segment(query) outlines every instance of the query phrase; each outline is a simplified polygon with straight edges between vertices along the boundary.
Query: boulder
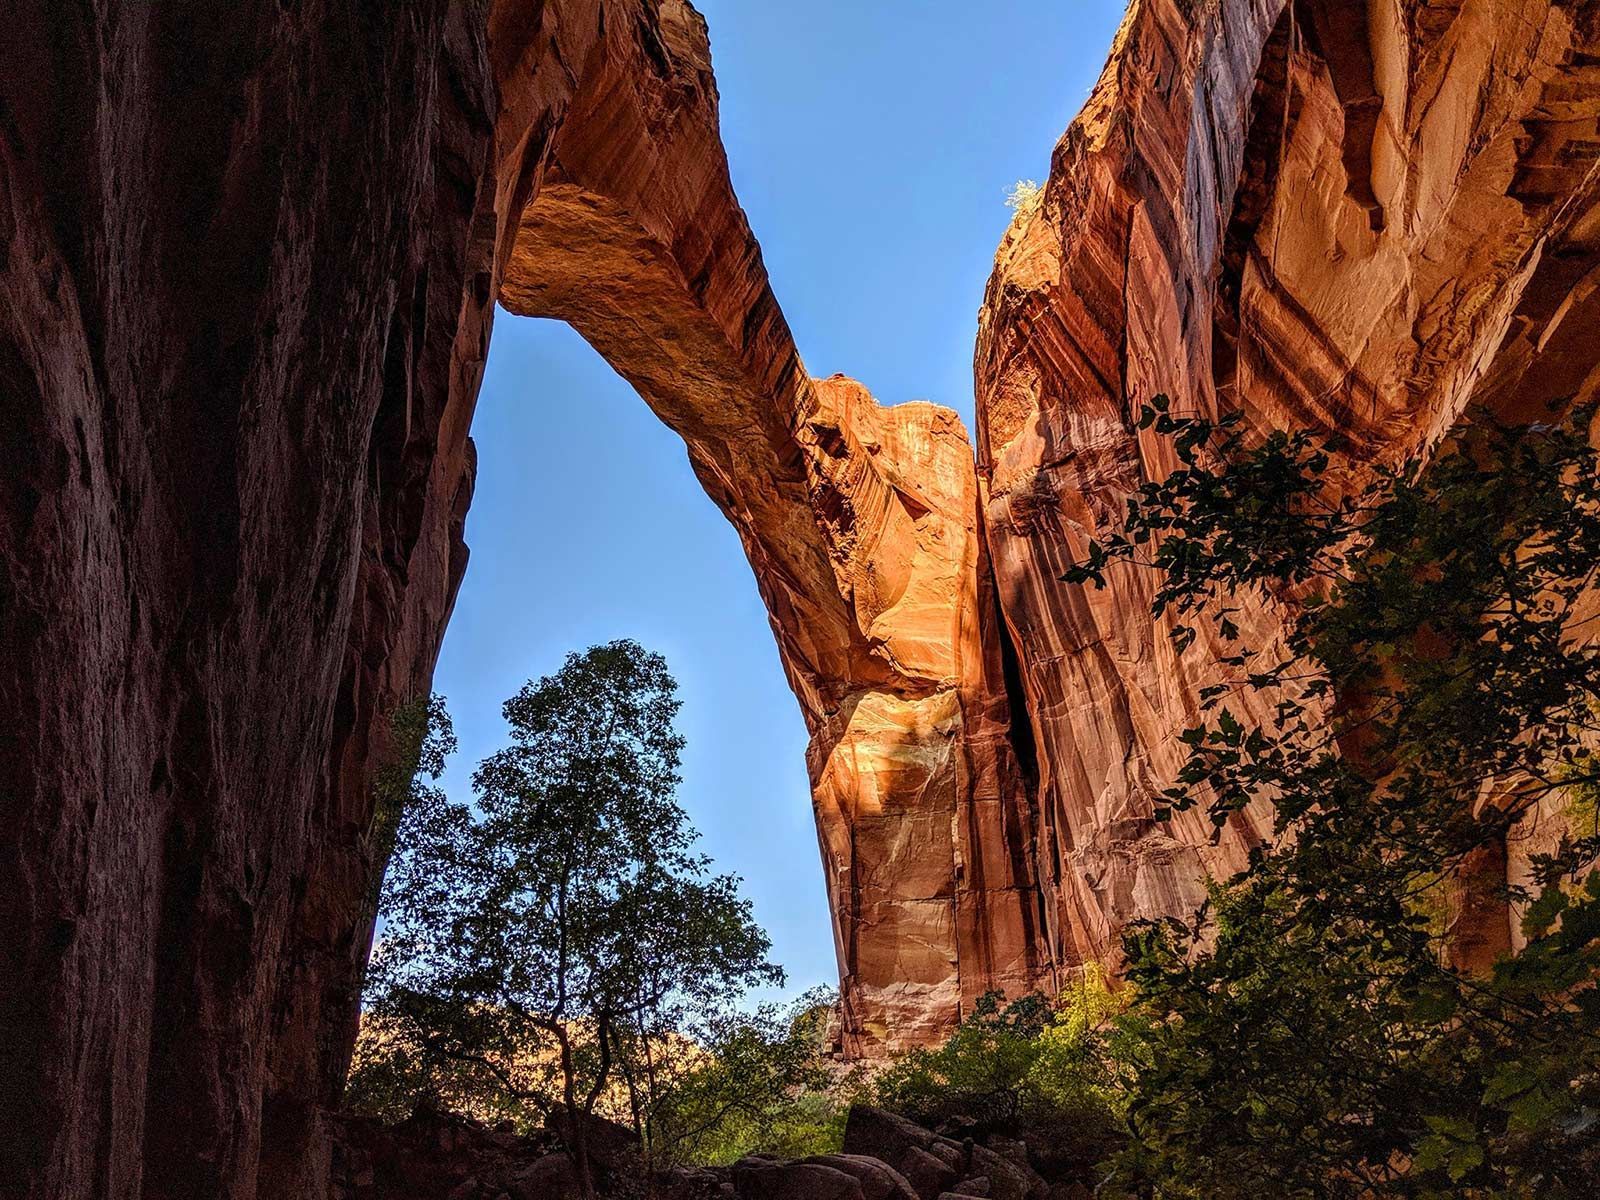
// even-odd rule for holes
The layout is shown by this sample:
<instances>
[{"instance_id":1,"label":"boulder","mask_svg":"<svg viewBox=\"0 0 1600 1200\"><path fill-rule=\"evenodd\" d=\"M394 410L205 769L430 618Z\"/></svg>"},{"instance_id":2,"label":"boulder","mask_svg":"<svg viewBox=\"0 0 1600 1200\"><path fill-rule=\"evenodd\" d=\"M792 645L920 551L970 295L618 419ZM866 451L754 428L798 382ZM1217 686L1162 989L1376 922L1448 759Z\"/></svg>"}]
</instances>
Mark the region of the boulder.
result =
<instances>
[{"instance_id":1,"label":"boulder","mask_svg":"<svg viewBox=\"0 0 1600 1200\"><path fill-rule=\"evenodd\" d=\"M937 1135L904 1117L884 1109L865 1105L854 1105L848 1112L843 1140L843 1151L848 1154L870 1156L889 1163L897 1163L906 1150L914 1148L928 1151L938 1139Z\"/></svg>"},{"instance_id":2,"label":"boulder","mask_svg":"<svg viewBox=\"0 0 1600 1200\"><path fill-rule=\"evenodd\" d=\"M507 1190L513 1200L570 1200L580 1195L576 1171L570 1158L562 1151L539 1158L509 1182Z\"/></svg>"},{"instance_id":3,"label":"boulder","mask_svg":"<svg viewBox=\"0 0 1600 1200\"><path fill-rule=\"evenodd\" d=\"M905 1178L921 1200L932 1200L951 1186L960 1178L960 1166L946 1161L933 1151L941 1148L925 1149L911 1145L906 1149L896 1165L901 1175Z\"/></svg>"},{"instance_id":4,"label":"boulder","mask_svg":"<svg viewBox=\"0 0 1600 1200\"><path fill-rule=\"evenodd\" d=\"M995 1152L1015 1163L1026 1166L1030 1165L1028 1144L1023 1139L997 1134L991 1134L983 1139L983 1144Z\"/></svg>"},{"instance_id":5,"label":"boulder","mask_svg":"<svg viewBox=\"0 0 1600 1200\"><path fill-rule=\"evenodd\" d=\"M971 1173L968 1169L971 1156L967 1147L933 1132L898 1114L874 1106L856 1105L848 1113L843 1145L845 1153L878 1159L892 1167L908 1184L920 1200L932 1200Z\"/></svg>"},{"instance_id":6,"label":"boulder","mask_svg":"<svg viewBox=\"0 0 1600 1200\"><path fill-rule=\"evenodd\" d=\"M983 1194L991 1196L996 1200L1040 1200L1048 1194L1048 1186L1045 1180L1028 1166L1016 1162L982 1145L974 1144L969 1147L968 1177L984 1176L989 1180L988 1190Z\"/></svg>"},{"instance_id":7,"label":"boulder","mask_svg":"<svg viewBox=\"0 0 1600 1200\"><path fill-rule=\"evenodd\" d=\"M905 1176L880 1158L853 1154L834 1154L809 1157L803 1162L831 1167L854 1177L861 1185L866 1200L920 1200L919 1195Z\"/></svg>"},{"instance_id":8,"label":"boulder","mask_svg":"<svg viewBox=\"0 0 1600 1200\"><path fill-rule=\"evenodd\" d=\"M739 1200L867 1200L862 1184L855 1176L835 1167L813 1162L787 1162L764 1156L749 1156L734 1164L732 1175L735 1194Z\"/></svg>"},{"instance_id":9,"label":"boulder","mask_svg":"<svg viewBox=\"0 0 1600 1200\"><path fill-rule=\"evenodd\" d=\"M630 1164L639 1158L640 1140L633 1130L592 1113L576 1112L576 1123L565 1107L559 1107L550 1112L544 1127L568 1148L574 1148L579 1130L583 1132L591 1162L602 1171L610 1171L622 1164Z\"/></svg>"},{"instance_id":10,"label":"boulder","mask_svg":"<svg viewBox=\"0 0 1600 1200\"><path fill-rule=\"evenodd\" d=\"M719 1200L725 1193L732 1194L732 1187L727 1178L727 1169L691 1168L676 1168L656 1176L651 1194L658 1200Z\"/></svg>"}]
</instances>

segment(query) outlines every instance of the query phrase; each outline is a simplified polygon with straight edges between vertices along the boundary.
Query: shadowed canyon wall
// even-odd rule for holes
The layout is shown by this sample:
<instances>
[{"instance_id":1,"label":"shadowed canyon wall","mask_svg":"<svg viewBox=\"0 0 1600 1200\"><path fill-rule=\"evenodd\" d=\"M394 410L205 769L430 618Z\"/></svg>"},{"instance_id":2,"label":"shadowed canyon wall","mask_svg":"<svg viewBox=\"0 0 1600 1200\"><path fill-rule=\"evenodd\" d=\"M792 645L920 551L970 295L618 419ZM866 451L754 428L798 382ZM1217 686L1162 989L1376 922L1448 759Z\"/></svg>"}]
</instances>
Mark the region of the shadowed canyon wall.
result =
<instances>
[{"instance_id":1,"label":"shadowed canyon wall","mask_svg":"<svg viewBox=\"0 0 1600 1200\"><path fill-rule=\"evenodd\" d=\"M142 5L23 3L0 46L0 674L0 803L10 832L0 847L0 1091L11 1117L0 1155L0 1195L316 1197L327 1167L321 1115L339 1100L380 872L370 782L386 757L387 714L424 693L462 571L474 462L468 433L497 298L512 312L569 320L686 441L691 465L742 537L812 739L808 757L840 962L847 1046L865 1054L938 1037L983 990L1023 990L1110 949L1128 918L1182 910L1259 835L1247 816L1214 840L1200 822L1156 826L1148 802L1178 762L1173 737L1217 673L1211 637L1179 657L1148 617L1148 581L1128 572L1097 594L1056 582L1087 537L1114 523L1127 493L1171 464L1132 428L1139 402L1165 390L1183 407L1244 410L1260 428L1311 425L1337 435L1355 466L1427 445L1478 402L1504 408L1596 391L1600 305L1600 1L1134 0L1096 93L1056 150L1048 186L1007 233L979 322L977 460L954 414L927 403L881 408L853 381L807 377L727 178L704 22L681 0L421 0L367 7L315 1L248 12ZM1275 635L1281 613L1247 614L1257 644ZM1472 912L1487 939L1505 914Z\"/></svg>"},{"instance_id":2,"label":"shadowed canyon wall","mask_svg":"<svg viewBox=\"0 0 1600 1200\"><path fill-rule=\"evenodd\" d=\"M388 714L424 693L462 571L474 456L467 434L496 304L573 321L686 439L695 469L744 539L807 723L851 1048L862 1052L934 1037L994 981L1021 989L1036 978L1028 829L986 596L971 452L954 416L928 405L885 411L850 382L807 379L727 180L703 21L678 0L437 2L353 10L336 2L207 17L154 6L27 6L0 52L0 363L7 459L0 509L0 696L9 711L0 781L10 833L0 865L5 967L0 1004L0 1089L17 1119L0 1149L0 1193L22 1196L312 1196L324 1190L323 1112L338 1103L380 875L370 782L387 755Z\"/></svg>"}]
</instances>

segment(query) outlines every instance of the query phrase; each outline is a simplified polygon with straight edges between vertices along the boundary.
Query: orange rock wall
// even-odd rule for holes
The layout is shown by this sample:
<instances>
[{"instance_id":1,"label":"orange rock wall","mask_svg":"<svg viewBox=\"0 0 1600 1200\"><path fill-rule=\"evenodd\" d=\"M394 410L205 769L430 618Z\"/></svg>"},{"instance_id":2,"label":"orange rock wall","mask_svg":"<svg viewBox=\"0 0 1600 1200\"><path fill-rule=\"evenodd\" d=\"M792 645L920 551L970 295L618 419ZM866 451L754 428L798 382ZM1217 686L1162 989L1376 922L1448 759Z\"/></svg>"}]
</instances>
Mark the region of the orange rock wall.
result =
<instances>
[{"instance_id":1,"label":"orange rock wall","mask_svg":"<svg viewBox=\"0 0 1600 1200\"><path fill-rule=\"evenodd\" d=\"M1044 195L1006 235L980 321L976 461L954 416L930 404L882 409L850 380L807 377L727 180L704 22L681 0L415 0L208 10L23 0L0 40L0 538L0 793L8 832L0 856L0 1090L12 1122L0 1151L0 1194L23 1197L316 1197L326 1190L325 1112L339 1101L381 867L370 785L395 707L425 694L461 572L475 461L468 433L496 305L572 321L684 438L691 464L744 541L803 715L841 970L848 1047L867 1054L940 1037L981 991L1049 985L1077 961L1109 953L1128 918L1187 908L1205 871L1232 867L1258 831L1242 819L1214 844L1197 823L1155 827L1148 800L1178 761L1171 737L1215 672L1208 640L1179 658L1145 614L1149 582L1124 573L1102 594L1067 588L1056 579L1132 488L1170 465L1131 426L1136 404L1160 389L1204 410L1241 407L1261 426L1317 424L1342 437L1355 464L1427 443L1479 401L1504 409L1595 392L1600 285L1598 0L1298 0L1135 0L1094 97L1059 145ZM1249 615L1257 640L1273 636L1280 614Z\"/></svg>"},{"instance_id":2,"label":"orange rock wall","mask_svg":"<svg viewBox=\"0 0 1600 1200\"><path fill-rule=\"evenodd\" d=\"M1195 898L1200 872L1236 869L1260 824L1248 813L1213 840L1200 820L1153 826L1150 800L1180 759L1172 735L1194 717L1199 688L1218 679L1208 638L1178 657L1148 615L1150 579L1124 568L1101 593L1055 582L1088 539L1114 527L1130 492L1171 469L1162 447L1133 427L1140 404L1165 391L1180 408L1213 413L1241 408L1258 428L1317 428L1337 438L1353 467L1423 449L1479 404L1523 409L1552 397L1594 394L1600 353L1599 234L1600 5L1487 1L1440 4L1134 0L1094 94L1057 148L1045 192L1007 232L985 299L976 358L980 492L1004 617L1016 645L1040 762L1040 872L1050 896L1052 950L1064 961L1108 955L1128 919L1182 910ZM1251 645L1276 636L1282 613L1247 613Z\"/></svg>"}]
</instances>

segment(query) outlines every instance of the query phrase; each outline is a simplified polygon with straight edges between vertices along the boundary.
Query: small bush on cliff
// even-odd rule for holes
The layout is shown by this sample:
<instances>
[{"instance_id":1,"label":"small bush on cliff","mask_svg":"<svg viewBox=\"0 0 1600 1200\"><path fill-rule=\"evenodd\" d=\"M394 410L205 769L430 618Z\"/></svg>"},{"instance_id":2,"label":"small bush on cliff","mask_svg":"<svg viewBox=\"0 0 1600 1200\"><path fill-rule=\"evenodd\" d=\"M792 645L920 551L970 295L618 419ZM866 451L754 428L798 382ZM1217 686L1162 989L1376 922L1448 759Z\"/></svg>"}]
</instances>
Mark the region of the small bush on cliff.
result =
<instances>
[{"instance_id":1,"label":"small bush on cliff","mask_svg":"<svg viewBox=\"0 0 1600 1200\"><path fill-rule=\"evenodd\" d=\"M384 933L370 967L365 1009L370 1027L392 1042L388 1074L442 1098L469 1096L474 1104L536 1116L609 1109L636 1125L648 1147L656 1143L654 1123L680 1078L693 1076L710 1047L739 1028L729 1008L751 985L781 983L782 971L767 960L769 940L755 924L733 876L713 874L675 797L682 740L675 731L676 687L661 657L623 640L569 656L560 671L524 688L504 706L514 743L483 762L474 777L476 810L429 789L412 798L399 822L396 852L383 888ZM554 1121L567 1132L581 1179L590 1175L585 1121Z\"/></svg>"},{"instance_id":2,"label":"small bush on cliff","mask_svg":"<svg viewBox=\"0 0 1600 1200\"><path fill-rule=\"evenodd\" d=\"M1102 584L1113 563L1143 564L1159 573L1153 613L1169 617L1180 654L1206 620L1229 648L1220 663L1232 676L1203 691L1203 718L1183 735L1189 760L1155 812L1159 820L1200 806L1218 826L1247 809L1271 834L1192 922L1145 923L1128 931L1128 977L1148 1034L1130 1076L1129 1145L1117 1164L1123 1187L1140 1196L1572 1198L1600 1194L1600 887L1593 824L1532 857L1525 882L1506 879L1506 847L1539 815L1554 820L1600 778L1600 651L1594 629L1600 542L1600 476L1584 413L1564 424L1508 428L1481 417L1420 467L1375 471L1365 487L1327 478L1333 456L1307 435L1248 438L1236 421L1172 416L1163 397L1143 412L1140 426L1171 439L1181 469L1132 499L1123 532L1092 548L1069 582ZM1287 645L1254 644L1233 621L1243 600L1290 614ZM1270 714L1265 722L1241 721L1233 709ZM1513 918L1526 945L1509 954Z\"/></svg>"},{"instance_id":3,"label":"small bush on cliff","mask_svg":"<svg viewBox=\"0 0 1600 1200\"><path fill-rule=\"evenodd\" d=\"M1006 194L1006 206L1020 216L1031 212L1040 203L1043 193L1043 187L1033 179L1018 180Z\"/></svg>"}]
</instances>

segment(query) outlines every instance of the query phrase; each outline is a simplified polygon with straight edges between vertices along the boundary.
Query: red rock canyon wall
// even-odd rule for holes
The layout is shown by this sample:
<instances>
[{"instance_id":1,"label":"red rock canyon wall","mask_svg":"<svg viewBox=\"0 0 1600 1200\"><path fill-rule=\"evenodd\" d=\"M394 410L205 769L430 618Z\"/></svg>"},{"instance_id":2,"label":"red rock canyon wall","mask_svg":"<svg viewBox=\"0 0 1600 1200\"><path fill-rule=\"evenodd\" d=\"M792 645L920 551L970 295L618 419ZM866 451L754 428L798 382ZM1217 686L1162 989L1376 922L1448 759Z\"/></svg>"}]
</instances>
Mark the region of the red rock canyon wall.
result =
<instances>
[{"instance_id":1,"label":"red rock canyon wall","mask_svg":"<svg viewBox=\"0 0 1600 1200\"><path fill-rule=\"evenodd\" d=\"M1426 447L1476 405L1533 407L1550 398L1594 395L1600 358L1600 57L1600 4L1471 0L1455 3L1134 0L1092 98L1056 148L1048 186L1007 231L983 305L976 361L980 491L1005 621L1017 648L1040 763L1039 873L1049 897L1052 948L1063 962L1108 955L1127 920L1181 910L1197 897L1200 873L1235 870L1260 827L1248 813L1213 840L1202 816L1156 826L1150 802L1181 760L1174 733L1194 721L1200 688L1217 680L1215 641L1203 636L1181 657L1149 617L1150 578L1123 568L1100 593L1054 582L1092 537L1115 525L1132 490L1172 469L1165 447L1134 427L1140 404L1163 391L1188 411L1243 410L1258 428L1314 428L1336 437L1353 467ZM1246 613L1253 646L1275 637L1282 613Z\"/></svg>"},{"instance_id":2,"label":"red rock canyon wall","mask_svg":"<svg viewBox=\"0 0 1600 1200\"><path fill-rule=\"evenodd\" d=\"M1147 617L1148 581L1122 574L1101 594L1055 580L1135 485L1169 465L1131 426L1138 403L1160 389L1203 409L1242 407L1259 426L1317 425L1341 436L1357 465L1442 434L1469 407L1595 392L1600 294L1600 2L1135 0L1092 100L1058 147L1045 193L1006 234L980 320L977 459L954 414L927 403L880 408L857 383L807 377L726 174L704 22L681 0L408 0L373 8L317 0L254 11L24 2L0 47L0 582L0 795L9 835L0 846L0 1086L12 1123L0 1148L0 1195L315 1197L327 1167L320 1115L338 1102L381 865L371 838L371 784L393 708L425 692L465 559L474 460L468 432L497 298L512 312L570 320L684 439L693 469L742 537L812 739L808 757L840 962L847 1044L868 1054L938 1037L983 990L1048 985L1078 961L1107 954L1130 916L1180 911L1257 836L1247 819L1213 843L1198 823L1156 827L1148 803L1177 760L1172 737L1214 674L1207 641L1178 657ZM1279 614L1250 616L1268 638Z\"/></svg>"}]
</instances>

